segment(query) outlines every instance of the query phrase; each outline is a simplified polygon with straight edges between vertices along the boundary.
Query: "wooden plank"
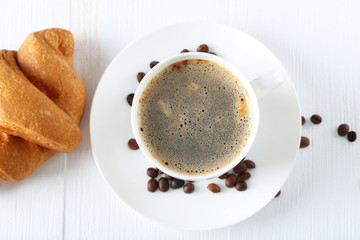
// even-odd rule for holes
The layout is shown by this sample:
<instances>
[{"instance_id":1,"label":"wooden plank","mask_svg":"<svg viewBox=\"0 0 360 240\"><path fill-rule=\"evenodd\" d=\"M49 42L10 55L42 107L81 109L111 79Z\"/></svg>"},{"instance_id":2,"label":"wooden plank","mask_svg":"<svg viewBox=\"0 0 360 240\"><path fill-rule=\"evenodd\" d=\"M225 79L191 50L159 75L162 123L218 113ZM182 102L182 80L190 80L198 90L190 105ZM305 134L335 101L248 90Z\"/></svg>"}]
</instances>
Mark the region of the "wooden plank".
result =
<instances>
[{"instance_id":1,"label":"wooden plank","mask_svg":"<svg viewBox=\"0 0 360 240\"><path fill-rule=\"evenodd\" d=\"M351 127L359 132L360 101L356 97L360 88L360 69L358 64L360 60L360 30L358 26L360 3L355 1L298 1L277 0L273 1L259 0L233 1L232 12L232 21L233 25L253 35L270 48L280 59L288 70L298 93L302 111L308 122L303 128L302 133L312 140L309 148L300 150L294 169L282 190L281 196L273 201L256 215L241 224L231 227L231 239L236 239L240 236L245 239L358 239L360 222L359 187L360 147L359 142L350 143L336 135L337 126L346 121ZM323 118L321 125L314 125L308 120L313 113L319 113Z\"/></svg>"},{"instance_id":2,"label":"wooden plank","mask_svg":"<svg viewBox=\"0 0 360 240\"><path fill-rule=\"evenodd\" d=\"M0 233L1 239L62 239L63 227L64 187L64 154L59 154L49 160L41 166L29 177L22 182L6 184L0 182ZM0 25L0 30L2 34L0 41L1 49L18 49L25 38L30 32L56 26L57 27L69 28L69 6L67 2L52 2L44 0L38 1L8 1L2 2L2 10Z\"/></svg>"}]
</instances>

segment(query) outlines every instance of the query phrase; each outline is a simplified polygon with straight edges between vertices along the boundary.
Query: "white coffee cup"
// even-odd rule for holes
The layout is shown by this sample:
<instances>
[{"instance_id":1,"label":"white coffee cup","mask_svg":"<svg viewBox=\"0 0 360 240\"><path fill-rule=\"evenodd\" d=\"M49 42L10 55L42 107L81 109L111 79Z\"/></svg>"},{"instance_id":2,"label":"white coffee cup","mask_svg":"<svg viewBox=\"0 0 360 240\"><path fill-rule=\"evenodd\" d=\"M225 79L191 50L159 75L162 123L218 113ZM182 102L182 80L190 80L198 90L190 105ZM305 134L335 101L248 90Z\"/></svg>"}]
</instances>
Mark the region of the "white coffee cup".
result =
<instances>
[{"instance_id":1,"label":"white coffee cup","mask_svg":"<svg viewBox=\"0 0 360 240\"><path fill-rule=\"evenodd\" d=\"M136 140L142 152L150 162L154 166L171 176L179 179L195 181L217 177L229 171L234 167L246 156L254 142L258 130L259 120L259 113L258 98L263 96L280 85L283 81L282 77L279 73L273 72L267 73L254 80L250 81L236 68L222 58L212 54L197 52L190 52L176 55L168 58L160 62L147 73L140 83L135 93L132 105L131 114L131 119L132 129ZM139 130L138 121L139 114L137 114L138 110L140 96L141 96L149 81L155 77L161 70L170 65L177 62L192 59L198 59L212 61L224 67L234 74L245 88L248 94L250 100L249 103L251 105L253 122L250 136L246 145L240 154L228 165L216 171L207 174L189 175L182 174L173 170L170 168L163 165L153 157L143 142Z\"/></svg>"}]
</instances>

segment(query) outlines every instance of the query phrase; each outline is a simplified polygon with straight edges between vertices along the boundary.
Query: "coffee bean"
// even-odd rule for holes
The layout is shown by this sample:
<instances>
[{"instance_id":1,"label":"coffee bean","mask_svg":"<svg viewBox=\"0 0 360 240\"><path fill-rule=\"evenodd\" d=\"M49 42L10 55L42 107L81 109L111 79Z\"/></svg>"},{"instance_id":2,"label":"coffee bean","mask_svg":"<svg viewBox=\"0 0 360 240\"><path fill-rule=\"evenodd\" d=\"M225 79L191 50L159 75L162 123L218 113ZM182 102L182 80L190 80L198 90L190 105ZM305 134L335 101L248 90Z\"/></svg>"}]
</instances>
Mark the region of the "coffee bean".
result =
<instances>
[{"instance_id":1,"label":"coffee bean","mask_svg":"<svg viewBox=\"0 0 360 240\"><path fill-rule=\"evenodd\" d=\"M221 189L217 184L212 183L208 185L207 188L208 190L214 193L218 193L222 190Z\"/></svg>"},{"instance_id":2,"label":"coffee bean","mask_svg":"<svg viewBox=\"0 0 360 240\"><path fill-rule=\"evenodd\" d=\"M146 74L143 72L139 72L137 75L137 79L139 83L140 83L143 78L144 78Z\"/></svg>"},{"instance_id":3,"label":"coffee bean","mask_svg":"<svg viewBox=\"0 0 360 240\"><path fill-rule=\"evenodd\" d=\"M319 124L323 121L322 120L321 116L320 116L316 114L312 115L310 120L312 120L310 121L315 124Z\"/></svg>"},{"instance_id":4,"label":"coffee bean","mask_svg":"<svg viewBox=\"0 0 360 240\"><path fill-rule=\"evenodd\" d=\"M236 190L241 191L245 191L247 188L247 183L245 181L242 181L238 182L235 186Z\"/></svg>"},{"instance_id":5,"label":"coffee bean","mask_svg":"<svg viewBox=\"0 0 360 240\"><path fill-rule=\"evenodd\" d=\"M239 182L247 180L251 177L251 174L248 172L242 172L244 173L240 173L237 177L236 182Z\"/></svg>"},{"instance_id":6,"label":"coffee bean","mask_svg":"<svg viewBox=\"0 0 360 240\"><path fill-rule=\"evenodd\" d=\"M279 191L275 196L275 198L279 197L281 193L281 191Z\"/></svg>"},{"instance_id":7,"label":"coffee bean","mask_svg":"<svg viewBox=\"0 0 360 240\"><path fill-rule=\"evenodd\" d=\"M305 120L304 116L301 116L302 125L304 125L306 122L306 118Z\"/></svg>"},{"instance_id":8,"label":"coffee bean","mask_svg":"<svg viewBox=\"0 0 360 240\"><path fill-rule=\"evenodd\" d=\"M175 179L171 180L170 186L172 189L176 189L181 188L184 184L185 183L184 180L182 180L174 178Z\"/></svg>"},{"instance_id":9,"label":"coffee bean","mask_svg":"<svg viewBox=\"0 0 360 240\"><path fill-rule=\"evenodd\" d=\"M169 182L167 178L163 177L161 177L158 181L159 189L161 192L165 192L169 190Z\"/></svg>"},{"instance_id":10,"label":"coffee bean","mask_svg":"<svg viewBox=\"0 0 360 240\"><path fill-rule=\"evenodd\" d=\"M224 175L219 176L219 179L226 179L228 175L227 171L226 173L222 174Z\"/></svg>"},{"instance_id":11,"label":"coffee bean","mask_svg":"<svg viewBox=\"0 0 360 240\"><path fill-rule=\"evenodd\" d=\"M240 162L240 163L236 165L233 169L234 172L237 173L241 173L245 171L246 171L247 168L245 163L244 162Z\"/></svg>"},{"instance_id":12,"label":"coffee bean","mask_svg":"<svg viewBox=\"0 0 360 240\"><path fill-rule=\"evenodd\" d=\"M157 61L152 61L150 64L150 68L152 68L156 66L159 62Z\"/></svg>"},{"instance_id":13,"label":"coffee bean","mask_svg":"<svg viewBox=\"0 0 360 240\"><path fill-rule=\"evenodd\" d=\"M161 169L156 168L156 169L158 172L158 174L163 174L163 171L159 170Z\"/></svg>"},{"instance_id":14,"label":"coffee bean","mask_svg":"<svg viewBox=\"0 0 360 240\"><path fill-rule=\"evenodd\" d=\"M310 142L310 140L306 137L303 136L301 137L300 148L305 148L309 146Z\"/></svg>"},{"instance_id":15,"label":"coffee bean","mask_svg":"<svg viewBox=\"0 0 360 240\"><path fill-rule=\"evenodd\" d=\"M237 179L235 174L230 174L226 179L225 183L226 187L230 188L234 187L236 183L236 179Z\"/></svg>"},{"instance_id":16,"label":"coffee bean","mask_svg":"<svg viewBox=\"0 0 360 240\"><path fill-rule=\"evenodd\" d=\"M208 53L214 55L218 55L216 53L212 52L208 52Z\"/></svg>"},{"instance_id":17,"label":"coffee bean","mask_svg":"<svg viewBox=\"0 0 360 240\"><path fill-rule=\"evenodd\" d=\"M354 131L350 131L347 136L347 138L350 142L354 142L356 140L357 136L356 132Z\"/></svg>"},{"instance_id":18,"label":"coffee bean","mask_svg":"<svg viewBox=\"0 0 360 240\"><path fill-rule=\"evenodd\" d=\"M348 134L349 130L349 125L347 124L342 124L338 127L337 131L339 135L340 136L344 136Z\"/></svg>"},{"instance_id":19,"label":"coffee bean","mask_svg":"<svg viewBox=\"0 0 360 240\"><path fill-rule=\"evenodd\" d=\"M183 186L183 191L188 194L192 193L195 189L194 185L191 183L187 183L187 184Z\"/></svg>"},{"instance_id":20,"label":"coffee bean","mask_svg":"<svg viewBox=\"0 0 360 240\"><path fill-rule=\"evenodd\" d=\"M134 98L134 94L132 93L127 96L127 101L130 106L132 106L133 98Z\"/></svg>"},{"instance_id":21,"label":"coffee bean","mask_svg":"<svg viewBox=\"0 0 360 240\"><path fill-rule=\"evenodd\" d=\"M148 168L147 171L147 175L151 178L156 178L158 175L158 171L154 168Z\"/></svg>"},{"instance_id":22,"label":"coffee bean","mask_svg":"<svg viewBox=\"0 0 360 240\"><path fill-rule=\"evenodd\" d=\"M135 150L139 149L139 147L135 139L130 139L128 142L128 146L130 149Z\"/></svg>"},{"instance_id":23,"label":"coffee bean","mask_svg":"<svg viewBox=\"0 0 360 240\"><path fill-rule=\"evenodd\" d=\"M208 52L209 50L208 46L205 44L201 44L199 47L198 45L197 52Z\"/></svg>"},{"instance_id":24,"label":"coffee bean","mask_svg":"<svg viewBox=\"0 0 360 240\"><path fill-rule=\"evenodd\" d=\"M174 178L169 175L165 174L165 177L169 180L173 180Z\"/></svg>"},{"instance_id":25,"label":"coffee bean","mask_svg":"<svg viewBox=\"0 0 360 240\"><path fill-rule=\"evenodd\" d=\"M149 180L147 184L147 188L149 192L155 192L157 190L158 186L158 182L155 180L157 179L153 179L153 178Z\"/></svg>"},{"instance_id":26,"label":"coffee bean","mask_svg":"<svg viewBox=\"0 0 360 240\"><path fill-rule=\"evenodd\" d=\"M246 165L247 169L252 169L256 167L255 163L253 161L249 160L245 160L243 163Z\"/></svg>"},{"instance_id":27,"label":"coffee bean","mask_svg":"<svg viewBox=\"0 0 360 240\"><path fill-rule=\"evenodd\" d=\"M190 51L186 49L184 49L179 53L186 53Z\"/></svg>"}]
</instances>

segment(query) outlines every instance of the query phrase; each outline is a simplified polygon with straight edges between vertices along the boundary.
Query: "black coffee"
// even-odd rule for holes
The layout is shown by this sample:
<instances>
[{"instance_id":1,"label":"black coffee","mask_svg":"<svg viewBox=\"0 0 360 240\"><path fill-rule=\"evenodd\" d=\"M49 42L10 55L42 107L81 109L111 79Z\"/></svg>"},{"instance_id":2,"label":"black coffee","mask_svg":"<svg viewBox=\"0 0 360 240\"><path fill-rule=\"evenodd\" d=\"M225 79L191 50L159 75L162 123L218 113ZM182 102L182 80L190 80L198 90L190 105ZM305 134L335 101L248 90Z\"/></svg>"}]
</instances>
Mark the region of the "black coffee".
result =
<instances>
[{"instance_id":1,"label":"black coffee","mask_svg":"<svg viewBox=\"0 0 360 240\"><path fill-rule=\"evenodd\" d=\"M195 175L210 173L226 166L238 156L246 145L250 136L252 127L251 107L247 93L237 77L225 68L213 62L204 60L188 60L175 63L167 67L150 80L140 98L138 112L138 124L141 137L146 147L154 158L167 167L182 174Z\"/></svg>"}]
</instances>

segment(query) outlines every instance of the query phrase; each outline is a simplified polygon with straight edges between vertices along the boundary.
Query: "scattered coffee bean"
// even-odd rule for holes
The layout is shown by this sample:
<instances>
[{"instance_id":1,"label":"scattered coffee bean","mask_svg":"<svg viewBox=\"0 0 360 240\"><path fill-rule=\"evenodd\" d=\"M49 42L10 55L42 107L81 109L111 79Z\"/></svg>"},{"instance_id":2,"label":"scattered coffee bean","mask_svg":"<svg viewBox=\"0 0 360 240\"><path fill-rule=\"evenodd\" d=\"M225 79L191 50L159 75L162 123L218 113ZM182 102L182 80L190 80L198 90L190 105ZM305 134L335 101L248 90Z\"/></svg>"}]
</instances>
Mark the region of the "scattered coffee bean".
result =
<instances>
[{"instance_id":1,"label":"scattered coffee bean","mask_svg":"<svg viewBox=\"0 0 360 240\"><path fill-rule=\"evenodd\" d=\"M169 182L167 178L163 177L162 177L158 180L159 190L162 192L167 192L169 189Z\"/></svg>"},{"instance_id":2,"label":"scattered coffee bean","mask_svg":"<svg viewBox=\"0 0 360 240\"><path fill-rule=\"evenodd\" d=\"M212 52L208 52L208 53L214 55L218 55L216 53Z\"/></svg>"},{"instance_id":3,"label":"scattered coffee bean","mask_svg":"<svg viewBox=\"0 0 360 240\"><path fill-rule=\"evenodd\" d=\"M300 148L305 148L309 146L310 142L310 140L306 137L303 136L301 137Z\"/></svg>"},{"instance_id":4,"label":"scattered coffee bean","mask_svg":"<svg viewBox=\"0 0 360 240\"><path fill-rule=\"evenodd\" d=\"M161 169L156 168L156 169L158 172L158 174L163 174L163 171L159 170Z\"/></svg>"},{"instance_id":5,"label":"scattered coffee bean","mask_svg":"<svg viewBox=\"0 0 360 240\"><path fill-rule=\"evenodd\" d=\"M306 122L306 118L305 120L304 116L301 116L302 125L304 125Z\"/></svg>"},{"instance_id":6,"label":"scattered coffee bean","mask_svg":"<svg viewBox=\"0 0 360 240\"><path fill-rule=\"evenodd\" d=\"M134 94L132 93L127 96L127 101L130 106L132 106L133 98L134 98Z\"/></svg>"},{"instance_id":7,"label":"scattered coffee bean","mask_svg":"<svg viewBox=\"0 0 360 240\"><path fill-rule=\"evenodd\" d=\"M357 136L356 132L355 131L351 131L347 134L347 138L350 142L354 142L356 140Z\"/></svg>"},{"instance_id":8,"label":"scattered coffee bean","mask_svg":"<svg viewBox=\"0 0 360 240\"><path fill-rule=\"evenodd\" d=\"M149 180L147 184L147 187L148 191L153 192L155 192L157 190L158 186L158 181L157 183L156 179L153 179L153 178Z\"/></svg>"},{"instance_id":9,"label":"scattered coffee bean","mask_svg":"<svg viewBox=\"0 0 360 240\"><path fill-rule=\"evenodd\" d=\"M337 131L339 135L340 136L344 136L348 134L349 130L349 125L347 124L342 124L338 127Z\"/></svg>"},{"instance_id":10,"label":"scattered coffee bean","mask_svg":"<svg viewBox=\"0 0 360 240\"><path fill-rule=\"evenodd\" d=\"M158 171L154 168L148 168L147 171L147 175L151 178L156 178L158 175Z\"/></svg>"},{"instance_id":11,"label":"scattered coffee bean","mask_svg":"<svg viewBox=\"0 0 360 240\"><path fill-rule=\"evenodd\" d=\"M152 61L150 64L150 68L152 68L156 66L159 62L157 61Z\"/></svg>"},{"instance_id":12,"label":"scattered coffee bean","mask_svg":"<svg viewBox=\"0 0 360 240\"><path fill-rule=\"evenodd\" d=\"M226 179L228 175L227 171L226 173L222 174L224 175L219 176L219 179Z\"/></svg>"},{"instance_id":13,"label":"scattered coffee bean","mask_svg":"<svg viewBox=\"0 0 360 240\"><path fill-rule=\"evenodd\" d=\"M143 78L144 78L146 74L143 72L139 72L137 75L137 79L139 83L140 83Z\"/></svg>"},{"instance_id":14,"label":"scattered coffee bean","mask_svg":"<svg viewBox=\"0 0 360 240\"><path fill-rule=\"evenodd\" d=\"M245 181L242 181L238 182L235 186L236 190L241 191L245 191L247 188L247 183Z\"/></svg>"},{"instance_id":15,"label":"scattered coffee bean","mask_svg":"<svg viewBox=\"0 0 360 240\"><path fill-rule=\"evenodd\" d=\"M275 196L275 198L279 197L281 193L281 191L279 191Z\"/></svg>"},{"instance_id":16,"label":"scattered coffee bean","mask_svg":"<svg viewBox=\"0 0 360 240\"><path fill-rule=\"evenodd\" d=\"M253 161L249 160L245 160L243 163L246 165L247 169L252 169L256 167L255 163Z\"/></svg>"},{"instance_id":17,"label":"scattered coffee bean","mask_svg":"<svg viewBox=\"0 0 360 240\"><path fill-rule=\"evenodd\" d=\"M205 44L201 44L199 47L198 45L197 52L208 52L209 50L208 46Z\"/></svg>"},{"instance_id":18,"label":"scattered coffee bean","mask_svg":"<svg viewBox=\"0 0 360 240\"><path fill-rule=\"evenodd\" d=\"M194 185L191 183L187 183L187 184L183 186L183 191L188 194L192 193L195 189Z\"/></svg>"},{"instance_id":19,"label":"scattered coffee bean","mask_svg":"<svg viewBox=\"0 0 360 240\"><path fill-rule=\"evenodd\" d=\"M322 120L321 116L320 116L316 114L312 115L310 120L312 120L310 121L315 124L319 124L323 121Z\"/></svg>"},{"instance_id":20,"label":"scattered coffee bean","mask_svg":"<svg viewBox=\"0 0 360 240\"><path fill-rule=\"evenodd\" d=\"M236 182L239 182L247 180L251 177L251 174L248 172L242 172L244 173L240 173L237 177Z\"/></svg>"},{"instance_id":21,"label":"scattered coffee bean","mask_svg":"<svg viewBox=\"0 0 360 240\"><path fill-rule=\"evenodd\" d=\"M230 174L226 179L225 183L226 187L231 188L235 186L237 177L236 176L235 174Z\"/></svg>"},{"instance_id":22,"label":"scattered coffee bean","mask_svg":"<svg viewBox=\"0 0 360 240\"><path fill-rule=\"evenodd\" d=\"M169 180L173 180L174 178L169 175L165 174L165 177Z\"/></svg>"},{"instance_id":23,"label":"scattered coffee bean","mask_svg":"<svg viewBox=\"0 0 360 240\"><path fill-rule=\"evenodd\" d=\"M135 150L139 149L139 147L135 139L130 139L128 142L128 146L130 149Z\"/></svg>"},{"instance_id":24,"label":"scattered coffee bean","mask_svg":"<svg viewBox=\"0 0 360 240\"><path fill-rule=\"evenodd\" d=\"M208 190L214 193L218 193L222 190L221 189L217 184L212 183L208 185L207 188Z\"/></svg>"},{"instance_id":25,"label":"scattered coffee bean","mask_svg":"<svg viewBox=\"0 0 360 240\"><path fill-rule=\"evenodd\" d=\"M176 189L181 188L184 184L185 183L184 180L178 179L173 178L175 179L171 180L170 186L172 189Z\"/></svg>"},{"instance_id":26,"label":"scattered coffee bean","mask_svg":"<svg viewBox=\"0 0 360 240\"><path fill-rule=\"evenodd\" d=\"M245 171L246 171L247 168L245 163L244 162L240 162L240 163L236 165L233 169L234 172L237 173L241 173Z\"/></svg>"},{"instance_id":27,"label":"scattered coffee bean","mask_svg":"<svg viewBox=\"0 0 360 240\"><path fill-rule=\"evenodd\" d=\"M185 49L184 49L180 52L183 53L189 52L189 50Z\"/></svg>"}]
</instances>

